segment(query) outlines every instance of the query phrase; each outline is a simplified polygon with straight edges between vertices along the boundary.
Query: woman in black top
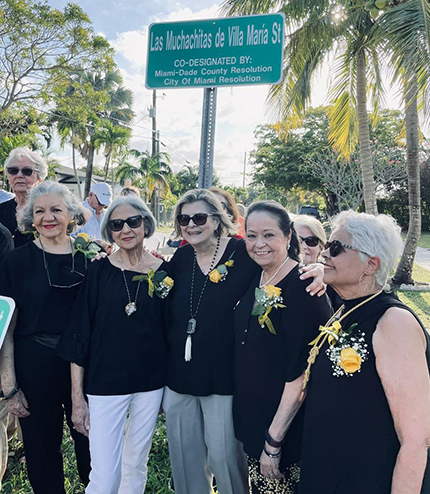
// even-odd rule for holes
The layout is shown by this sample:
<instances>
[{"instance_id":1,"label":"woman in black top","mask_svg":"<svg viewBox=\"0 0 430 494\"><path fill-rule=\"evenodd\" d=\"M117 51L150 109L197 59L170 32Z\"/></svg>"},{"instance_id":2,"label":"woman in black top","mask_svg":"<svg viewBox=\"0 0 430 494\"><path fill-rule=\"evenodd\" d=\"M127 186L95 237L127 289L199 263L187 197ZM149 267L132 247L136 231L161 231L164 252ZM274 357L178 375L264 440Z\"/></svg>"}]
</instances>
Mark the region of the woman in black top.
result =
<instances>
[{"instance_id":1,"label":"woman in black top","mask_svg":"<svg viewBox=\"0 0 430 494\"><path fill-rule=\"evenodd\" d=\"M155 232L155 220L143 201L138 196L130 195L117 198L107 210L101 226L102 238L110 244L116 243L118 249L110 256L92 264L78 298L68 328L60 343L59 354L72 362L72 381L73 421L77 430L90 438L91 464L90 482L86 490L86 494L127 494L142 493L145 489L147 474L147 461L165 384L165 365L166 351L163 327L164 301L174 283L164 270L166 265L143 248L144 238L148 238Z\"/></svg>"},{"instance_id":2,"label":"woman in black top","mask_svg":"<svg viewBox=\"0 0 430 494\"><path fill-rule=\"evenodd\" d=\"M7 227L13 237L15 248L19 247L34 240L33 235L19 231L16 216L18 210L23 207L26 201L28 191L46 178L48 170L45 160L37 153L25 147L22 147L12 150L5 162L4 166L8 180L15 195L15 197L1 204L0 205L0 223Z\"/></svg>"},{"instance_id":3,"label":"woman in black top","mask_svg":"<svg viewBox=\"0 0 430 494\"><path fill-rule=\"evenodd\" d=\"M303 410L295 419L286 437L281 437L280 431L291 418L285 413L284 402L293 402L296 410L301 406L300 395L308 351L308 343L318 334L318 326L326 320L330 313L327 297L320 298L310 297L305 290L310 283L299 279L299 242L288 213L281 205L272 200L251 204L246 219L246 245L249 256L262 268L235 310L235 332L236 339L233 411L236 437L241 441L247 454L253 494L272 492L291 494L296 492L300 475L300 451L303 420Z\"/></svg>"},{"instance_id":4,"label":"woman in black top","mask_svg":"<svg viewBox=\"0 0 430 494\"><path fill-rule=\"evenodd\" d=\"M321 331L321 338L315 342L307 375L310 379L306 404L302 453L302 475L299 492L305 494L416 494L430 492L428 458L430 435L429 336L414 314L391 293L385 293L382 289L397 260L402 247L400 229L390 217L383 215L374 216L348 211L340 214L334 219L331 237L323 256L325 265L325 280L341 295L345 305Z\"/></svg>"},{"instance_id":5,"label":"woman in black top","mask_svg":"<svg viewBox=\"0 0 430 494\"><path fill-rule=\"evenodd\" d=\"M225 237L234 232L231 222L216 197L208 190L193 190L185 194L178 202L175 212L175 227L177 235L183 237L189 244L178 249L169 264L169 271L176 284L169 301L169 315L167 323L168 356L167 363L167 382L163 404L166 415L169 446L175 490L176 494L212 494L212 475L216 478L218 493L223 494L240 494L249 492L246 458L241 445L234 436L232 413L234 343L234 308L260 269L247 255L243 240ZM315 289L320 286L318 281L310 288Z\"/></svg>"},{"instance_id":6,"label":"woman in black top","mask_svg":"<svg viewBox=\"0 0 430 494\"><path fill-rule=\"evenodd\" d=\"M80 253L72 254L73 243L69 235L76 225L85 224L85 211L70 191L63 185L52 182L45 182L32 189L27 202L19 214L18 222L21 229L37 231L38 239L7 254L1 268L0 293L15 300L17 312L14 322L9 329L0 354L0 370L2 389L7 399L7 407L9 412L19 417L23 435L29 479L35 494L65 494L61 447L64 411L74 440L79 473L83 482L87 483L90 470L88 440L72 428L71 413L70 366L66 361L55 355L55 349L85 275L86 265L84 256Z\"/></svg>"}]
</instances>

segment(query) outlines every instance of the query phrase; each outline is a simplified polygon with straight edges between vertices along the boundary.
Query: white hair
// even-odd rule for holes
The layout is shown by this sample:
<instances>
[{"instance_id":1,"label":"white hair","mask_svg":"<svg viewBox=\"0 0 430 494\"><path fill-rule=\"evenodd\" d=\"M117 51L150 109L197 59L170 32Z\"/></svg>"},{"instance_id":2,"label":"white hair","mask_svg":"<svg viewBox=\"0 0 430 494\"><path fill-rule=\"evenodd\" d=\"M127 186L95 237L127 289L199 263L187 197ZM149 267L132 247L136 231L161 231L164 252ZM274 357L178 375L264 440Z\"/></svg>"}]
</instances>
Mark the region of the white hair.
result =
<instances>
[{"instance_id":1,"label":"white hair","mask_svg":"<svg viewBox=\"0 0 430 494\"><path fill-rule=\"evenodd\" d=\"M32 151L27 147L19 147L12 150L9 155L4 164L4 168L6 169L14 164L14 162L19 160L24 157L28 158L35 166L36 172L39 180L44 180L48 173L48 167L45 159L41 155L36 152Z\"/></svg>"},{"instance_id":2,"label":"white hair","mask_svg":"<svg viewBox=\"0 0 430 494\"><path fill-rule=\"evenodd\" d=\"M114 241L109 225L112 213L119 205L131 205L143 218L146 231L145 234L145 238L149 238L155 233L156 227L156 222L154 217L145 203L141 198L135 195L128 195L126 196L119 196L111 203L104 216L100 227L100 231L102 239L113 245Z\"/></svg>"},{"instance_id":3,"label":"white hair","mask_svg":"<svg viewBox=\"0 0 430 494\"><path fill-rule=\"evenodd\" d=\"M17 221L19 229L24 232L35 231L33 224L34 218L34 204L37 197L51 194L59 196L63 201L73 222L68 227L67 231L70 233L80 226L86 223L90 215L88 211L65 185L51 181L44 181L29 191L27 200L23 208L17 211Z\"/></svg>"},{"instance_id":4,"label":"white hair","mask_svg":"<svg viewBox=\"0 0 430 494\"><path fill-rule=\"evenodd\" d=\"M334 217L331 223L333 229L342 227L350 234L352 246L380 259L380 267L374 276L376 283L383 288L387 280L389 274L395 266L402 249L401 229L390 215L381 214L376 216L364 213L360 213L350 210L344 211ZM367 258L366 255L360 252L359 255L364 262Z\"/></svg>"}]
</instances>

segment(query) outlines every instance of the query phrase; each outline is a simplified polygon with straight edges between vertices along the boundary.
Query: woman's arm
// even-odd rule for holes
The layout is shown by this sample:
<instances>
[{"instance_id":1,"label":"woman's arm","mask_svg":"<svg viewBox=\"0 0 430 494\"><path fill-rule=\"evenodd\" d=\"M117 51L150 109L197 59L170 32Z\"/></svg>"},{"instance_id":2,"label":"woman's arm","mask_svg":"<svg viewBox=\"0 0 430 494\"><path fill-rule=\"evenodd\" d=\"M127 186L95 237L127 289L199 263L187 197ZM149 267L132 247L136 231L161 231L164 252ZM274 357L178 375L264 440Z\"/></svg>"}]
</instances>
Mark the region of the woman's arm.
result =
<instances>
[{"instance_id":1,"label":"woman's arm","mask_svg":"<svg viewBox=\"0 0 430 494\"><path fill-rule=\"evenodd\" d=\"M430 384L429 373L425 356L426 342L421 328L412 314L405 310L397 308L390 308L380 320L373 338L373 346L376 358L376 366L389 404L398 438L401 446L397 458L393 474L391 494L420 494L427 459L428 449L430 445Z\"/></svg>"},{"instance_id":2,"label":"woman's arm","mask_svg":"<svg viewBox=\"0 0 430 494\"><path fill-rule=\"evenodd\" d=\"M4 396L6 396L19 384L16 379L14 359L14 332L17 320L18 310L16 309L12 318L4 341L0 351L0 368L1 386ZM8 412L18 417L23 418L30 415L28 403L23 392L19 389L15 395L6 401L6 408Z\"/></svg>"},{"instance_id":3,"label":"woman's arm","mask_svg":"<svg viewBox=\"0 0 430 494\"><path fill-rule=\"evenodd\" d=\"M301 266L300 269L301 276L300 277L301 280L305 280L313 277L313 282L305 290L312 296L316 295L320 297L325 294L326 290L326 285L323 281L324 273L324 265L317 263L305 266Z\"/></svg>"},{"instance_id":4,"label":"woman's arm","mask_svg":"<svg viewBox=\"0 0 430 494\"><path fill-rule=\"evenodd\" d=\"M303 379L303 374L294 381L285 383L284 389L279 406L270 426L268 431L272 439L278 442L283 440L287 432L302 403L299 398L301 394ZM269 478L279 479L284 477L279 469L280 457L276 458L270 458L263 449L260 459L260 468L261 474ZM264 448L269 454L276 454L280 452L282 448L274 448L266 442Z\"/></svg>"},{"instance_id":5,"label":"woman's arm","mask_svg":"<svg viewBox=\"0 0 430 494\"><path fill-rule=\"evenodd\" d=\"M76 430L82 434L88 437L90 425L89 420L89 412L88 407L83 390L84 372L84 368L72 363L71 366L72 399L72 421Z\"/></svg>"}]
</instances>

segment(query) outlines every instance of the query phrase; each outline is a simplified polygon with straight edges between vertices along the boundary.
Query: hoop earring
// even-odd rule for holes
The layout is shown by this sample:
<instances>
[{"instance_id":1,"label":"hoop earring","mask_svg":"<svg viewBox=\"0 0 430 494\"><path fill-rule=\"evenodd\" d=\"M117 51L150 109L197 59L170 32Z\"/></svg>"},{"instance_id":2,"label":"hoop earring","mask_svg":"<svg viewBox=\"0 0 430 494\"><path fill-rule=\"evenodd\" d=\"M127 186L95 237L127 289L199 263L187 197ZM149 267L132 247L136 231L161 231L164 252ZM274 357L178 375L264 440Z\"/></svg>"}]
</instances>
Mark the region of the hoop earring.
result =
<instances>
[{"instance_id":1,"label":"hoop earring","mask_svg":"<svg viewBox=\"0 0 430 494\"><path fill-rule=\"evenodd\" d=\"M376 284L374 276L372 276L372 283L368 282L369 283L364 283L363 280L365 273L362 273L362 274L359 279L359 286L361 286L364 292L368 293L373 292L374 288L375 288Z\"/></svg>"}]
</instances>

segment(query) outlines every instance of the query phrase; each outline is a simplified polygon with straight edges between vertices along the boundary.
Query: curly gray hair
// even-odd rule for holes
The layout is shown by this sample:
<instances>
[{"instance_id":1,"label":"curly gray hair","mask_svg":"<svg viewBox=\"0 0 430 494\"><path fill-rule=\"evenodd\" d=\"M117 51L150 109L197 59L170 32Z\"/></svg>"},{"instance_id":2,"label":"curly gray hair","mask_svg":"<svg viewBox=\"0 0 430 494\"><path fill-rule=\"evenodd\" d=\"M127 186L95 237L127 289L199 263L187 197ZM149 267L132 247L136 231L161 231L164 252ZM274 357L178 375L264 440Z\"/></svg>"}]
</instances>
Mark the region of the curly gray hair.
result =
<instances>
[{"instance_id":1,"label":"curly gray hair","mask_svg":"<svg viewBox=\"0 0 430 494\"><path fill-rule=\"evenodd\" d=\"M102 239L113 245L114 241L109 225L112 213L119 205L130 205L143 217L145 228L145 238L149 238L154 234L156 227L156 222L154 217L147 206L141 198L135 195L129 195L125 196L120 196L113 201L107 210L101 223L100 230Z\"/></svg>"},{"instance_id":2,"label":"curly gray hair","mask_svg":"<svg viewBox=\"0 0 430 494\"><path fill-rule=\"evenodd\" d=\"M24 157L28 158L35 166L36 172L39 180L44 180L48 173L48 166L45 159L39 154L31 150L27 147L19 147L12 150L9 155L4 164L4 167L7 172L7 168L13 165L15 161L19 160Z\"/></svg>"},{"instance_id":3,"label":"curly gray hair","mask_svg":"<svg viewBox=\"0 0 430 494\"><path fill-rule=\"evenodd\" d=\"M331 225L333 230L342 227L350 234L351 240L351 245L356 248L380 259L380 266L378 270L374 275L375 281L380 287L384 286L390 273L394 267L400 255L402 248L401 230L394 219L391 216L382 214L375 216L369 214L351 211L343 211L333 218ZM360 259L365 261L367 258L366 254L359 252Z\"/></svg>"},{"instance_id":4,"label":"curly gray hair","mask_svg":"<svg viewBox=\"0 0 430 494\"><path fill-rule=\"evenodd\" d=\"M45 181L36 186L29 192L27 201L22 209L17 212L17 220L18 226L21 231L36 231L33 225L34 219L34 205L36 198L49 194L58 195L64 203L72 220L68 227L67 232L71 234L77 227L86 223L90 215L89 211L85 208L65 185L50 181Z\"/></svg>"}]
</instances>

